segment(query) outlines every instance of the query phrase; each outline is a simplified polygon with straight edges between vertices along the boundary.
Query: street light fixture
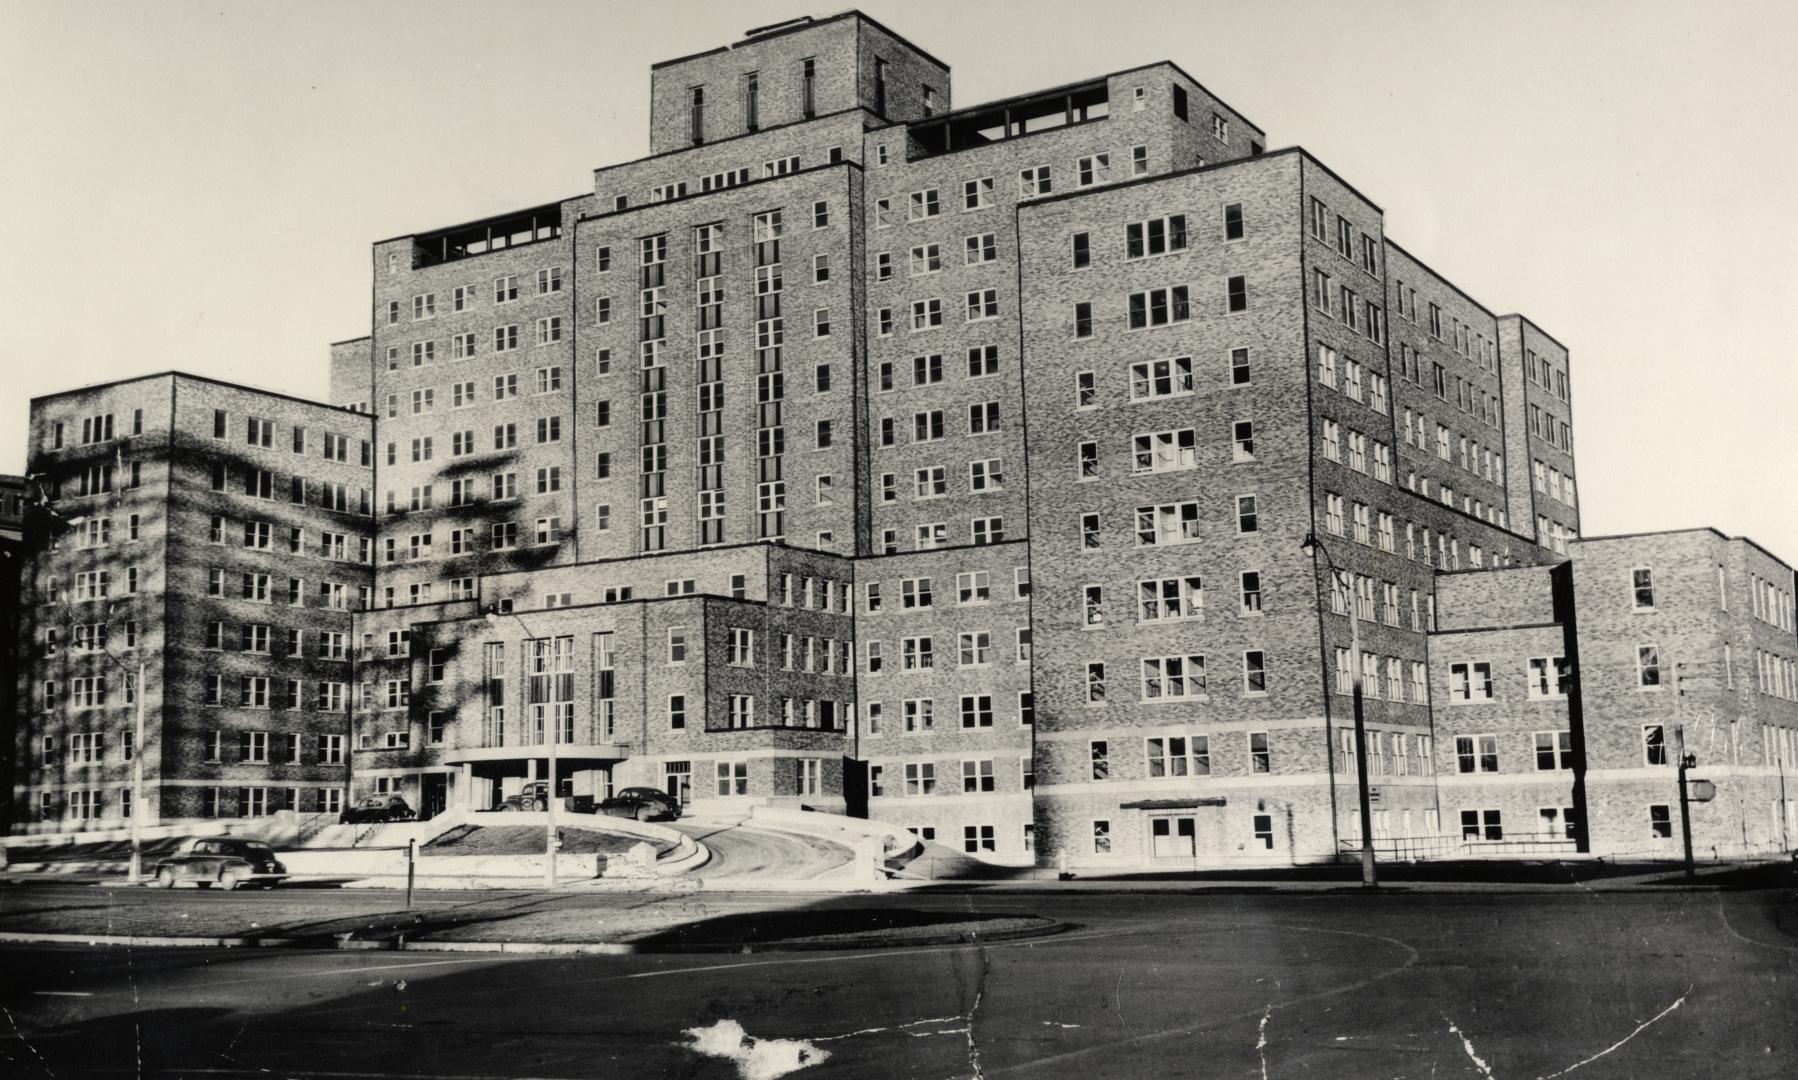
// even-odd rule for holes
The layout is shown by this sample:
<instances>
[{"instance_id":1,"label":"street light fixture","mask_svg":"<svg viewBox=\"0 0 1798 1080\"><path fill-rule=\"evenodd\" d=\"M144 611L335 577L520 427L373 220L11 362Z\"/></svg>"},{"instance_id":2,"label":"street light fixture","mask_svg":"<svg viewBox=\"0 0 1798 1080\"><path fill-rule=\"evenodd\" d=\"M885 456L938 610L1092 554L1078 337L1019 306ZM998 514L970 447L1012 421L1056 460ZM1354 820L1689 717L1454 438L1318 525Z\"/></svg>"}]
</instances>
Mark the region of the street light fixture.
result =
<instances>
[{"instance_id":1,"label":"street light fixture","mask_svg":"<svg viewBox=\"0 0 1798 1080\"><path fill-rule=\"evenodd\" d=\"M1363 885L1370 888L1378 887L1371 815L1371 799L1367 768L1367 752L1363 702L1364 690L1359 624L1358 603L1350 577L1336 567L1327 550L1313 533L1308 533L1301 544L1302 552L1314 560L1321 555L1334 581L1340 582L1347 597L1347 612L1351 629L1351 664L1353 717L1361 840L1360 859Z\"/></svg>"},{"instance_id":2,"label":"street light fixture","mask_svg":"<svg viewBox=\"0 0 1798 1080\"><path fill-rule=\"evenodd\" d=\"M547 778L545 803L546 819L545 852L545 887L553 889L558 887L557 867L558 847L556 823L557 781L557 751L559 718L546 716ZM525 632L527 644L535 640L523 618L510 610L502 611L496 601L485 608L484 617L488 625L496 629L500 626L501 614L510 614Z\"/></svg>"}]
</instances>

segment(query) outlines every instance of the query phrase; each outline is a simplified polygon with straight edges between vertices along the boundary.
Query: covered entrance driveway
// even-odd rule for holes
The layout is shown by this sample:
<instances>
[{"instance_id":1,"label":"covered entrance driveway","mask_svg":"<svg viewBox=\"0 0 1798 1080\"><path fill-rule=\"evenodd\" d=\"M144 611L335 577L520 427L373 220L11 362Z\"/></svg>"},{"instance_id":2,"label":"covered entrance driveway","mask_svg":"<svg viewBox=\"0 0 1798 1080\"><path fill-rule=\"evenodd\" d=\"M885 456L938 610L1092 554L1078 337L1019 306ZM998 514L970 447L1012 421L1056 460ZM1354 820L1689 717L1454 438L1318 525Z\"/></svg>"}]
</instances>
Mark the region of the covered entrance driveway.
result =
<instances>
[{"instance_id":1,"label":"covered entrance driveway","mask_svg":"<svg viewBox=\"0 0 1798 1080\"><path fill-rule=\"evenodd\" d=\"M523 793L527 786L550 778L548 746L535 745L457 749L445 755L446 761L459 767L460 806L472 812L498 809L506 799ZM612 768L627 755L626 747L616 744L560 744L556 745L555 788L558 797L590 797L596 804L612 794Z\"/></svg>"}]
</instances>

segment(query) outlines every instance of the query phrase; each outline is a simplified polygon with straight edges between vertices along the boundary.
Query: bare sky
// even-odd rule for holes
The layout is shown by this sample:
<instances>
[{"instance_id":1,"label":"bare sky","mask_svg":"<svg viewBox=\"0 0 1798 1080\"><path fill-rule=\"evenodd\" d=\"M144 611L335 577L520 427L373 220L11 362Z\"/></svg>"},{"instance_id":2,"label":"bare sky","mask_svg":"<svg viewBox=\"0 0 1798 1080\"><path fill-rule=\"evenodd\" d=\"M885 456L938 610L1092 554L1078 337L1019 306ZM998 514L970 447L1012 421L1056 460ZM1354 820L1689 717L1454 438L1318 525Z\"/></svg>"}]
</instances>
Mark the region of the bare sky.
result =
<instances>
[{"instance_id":1,"label":"bare sky","mask_svg":"<svg viewBox=\"0 0 1798 1080\"><path fill-rule=\"evenodd\" d=\"M1160 59L1173 59L1268 132L1270 147L1303 144L1385 209L1389 234L1495 311L1522 311L1571 347L1582 517L1587 535L1711 524L1798 561L1798 360L1786 322L1798 308L1798 84L1788 51L1798 36L1798 3L1285 3L866 0L863 9L953 65L955 103L965 105ZM327 342L368 332L369 242L590 190L589 169L645 153L649 63L734 40L748 27L836 7L806 8L805 0L516 2L96 3L0 0L0 472L22 469L28 398L77 385L171 367L319 398L328 388Z\"/></svg>"}]
</instances>

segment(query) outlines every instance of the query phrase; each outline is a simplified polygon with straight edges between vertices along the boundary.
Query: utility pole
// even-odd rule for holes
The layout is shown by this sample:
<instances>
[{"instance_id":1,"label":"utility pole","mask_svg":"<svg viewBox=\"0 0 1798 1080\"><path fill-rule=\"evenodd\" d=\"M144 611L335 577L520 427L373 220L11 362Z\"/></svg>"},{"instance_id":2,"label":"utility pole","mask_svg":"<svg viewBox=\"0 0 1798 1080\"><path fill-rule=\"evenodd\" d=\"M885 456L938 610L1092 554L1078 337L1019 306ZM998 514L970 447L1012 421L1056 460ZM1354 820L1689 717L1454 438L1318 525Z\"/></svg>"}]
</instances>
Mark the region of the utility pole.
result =
<instances>
[{"instance_id":1,"label":"utility pole","mask_svg":"<svg viewBox=\"0 0 1798 1080\"><path fill-rule=\"evenodd\" d=\"M1361 839L1360 859L1363 885L1368 888L1378 888L1377 872L1371 815L1371 797L1368 774L1366 733L1364 717L1364 688L1359 625L1358 596L1353 587L1351 576L1336 568L1327 551L1314 535L1308 533L1300 549L1310 556L1321 552L1333 582L1341 582L1348 597L1348 615L1351 632L1352 703Z\"/></svg>"},{"instance_id":2,"label":"utility pole","mask_svg":"<svg viewBox=\"0 0 1798 1080\"><path fill-rule=\"evenodd\" d=\"M1676 749L1679 756L1677 772L1684 856L1684 875L1688 880L1696 878L1689 805L1687 773L1696 763L1695 755L1686 752L1683 725L1676 725Z\"/></svg>"},{"instance_id":3,"label":"utility pole","mask_svg":"<svg viewBox=\"0 0 1798 1080\"><path fill-rule=\"evenodd\" d=\"M143 771L143 757L145 750L145 701L147 694L146 675L147 665L140 659L137 666L135 695L134 736L132 762L132 812L130 822L130 854L128 881L132 885L142 884L142 848L141 823L144 812Z\"/></svg>"}]
</instances>

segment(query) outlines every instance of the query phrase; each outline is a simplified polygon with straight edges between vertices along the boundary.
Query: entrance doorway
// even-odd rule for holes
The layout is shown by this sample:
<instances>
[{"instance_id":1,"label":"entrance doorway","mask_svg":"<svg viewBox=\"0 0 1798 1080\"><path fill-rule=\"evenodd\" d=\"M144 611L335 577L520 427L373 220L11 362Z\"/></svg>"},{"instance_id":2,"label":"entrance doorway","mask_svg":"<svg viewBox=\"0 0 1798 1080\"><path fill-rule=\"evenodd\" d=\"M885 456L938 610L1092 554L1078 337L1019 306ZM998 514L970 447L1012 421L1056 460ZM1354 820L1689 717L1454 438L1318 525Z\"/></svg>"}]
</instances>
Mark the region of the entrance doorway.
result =
<instances>
[{"instance_id":1,"label":"entrance doorway","mask_svg":"<svg viewBox=\"0 0 1798 1080\"><path fill-rule=\"evenodd\" d=\"M425 820L435 817L448 808L448 775L440 773L426 773L422 777L419 818Z\"/></svg>"},{"instance_id":2,"label":"entrance doorway","mask_svg":"<svg viewBox=\"0 0 1798 1080\"><path fill-rule=\"evenodd\" d=\"M1193 815L1154 816L1150 820L1152 848L1152 856L1157 859L1176 859L1191 860L1196 857L1196 821Z\"/></svg>"}]
</instances>

